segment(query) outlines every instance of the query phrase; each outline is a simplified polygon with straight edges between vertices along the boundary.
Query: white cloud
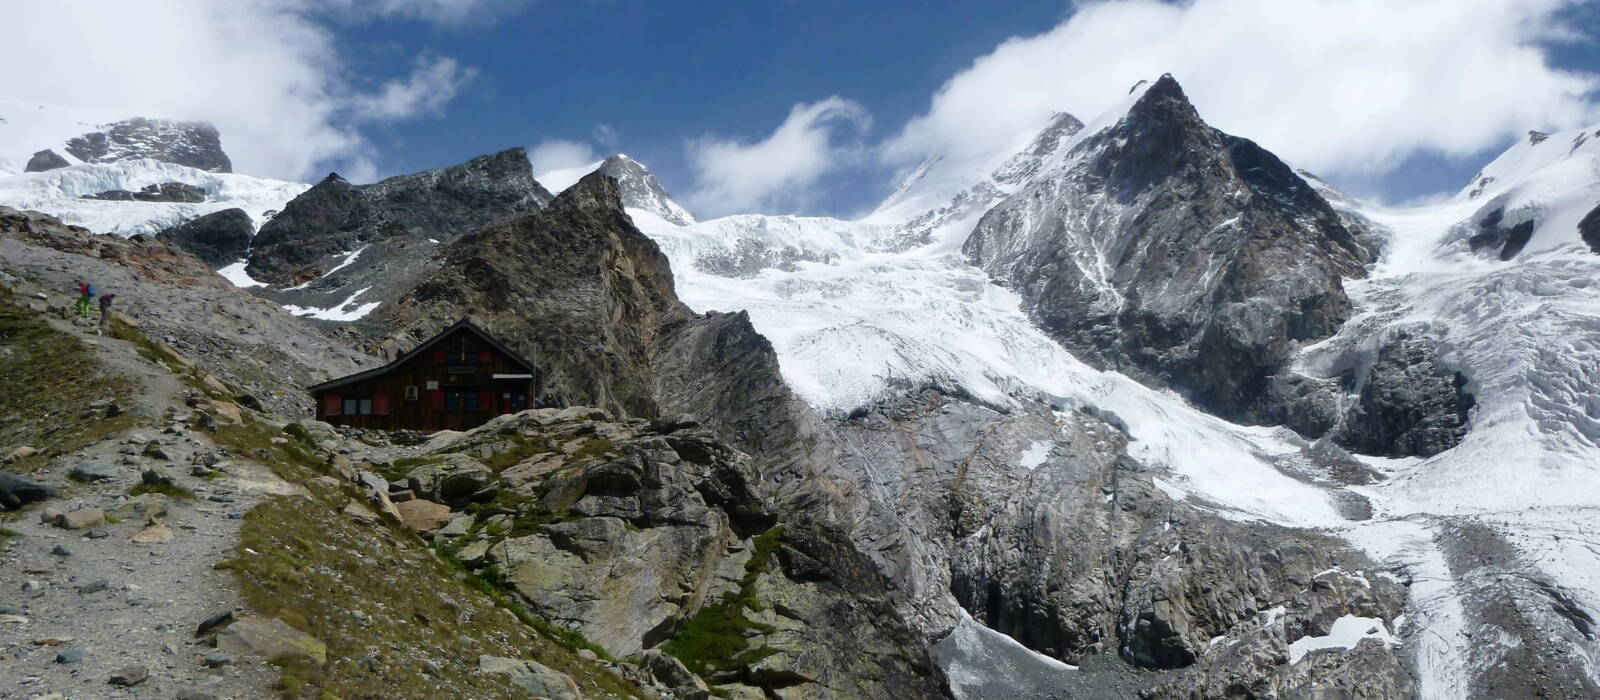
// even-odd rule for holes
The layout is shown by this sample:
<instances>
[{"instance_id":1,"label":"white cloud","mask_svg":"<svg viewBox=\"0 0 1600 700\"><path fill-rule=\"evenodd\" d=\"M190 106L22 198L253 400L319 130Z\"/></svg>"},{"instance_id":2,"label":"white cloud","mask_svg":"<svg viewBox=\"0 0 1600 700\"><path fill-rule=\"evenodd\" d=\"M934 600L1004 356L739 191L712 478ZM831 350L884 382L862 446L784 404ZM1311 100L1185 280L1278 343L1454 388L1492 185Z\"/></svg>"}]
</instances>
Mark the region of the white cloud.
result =
<instances>
[{"instance_id":1,"label":"white cloud","mask_svg":"<svg viewBox=\"0 0 1600 700\"><path fill-rule=\"evenodd\" d=\"M1540 45L1573 38L1558 27L1554 17L1574 0L1295 0L1195 0L1174 4L1143 0L1083 2L1066 21L1042 35L1008 40L947 82L933 97L928 112L912 120L881 149L886 162L905 164L935 154L969 155L1009 143L1053 111L1066 110L1088 121L1115 102L1137 81L1173 72L1208 123L1258 142L1294 163L1322 173L1380 174L1396 167L1408 156L1424 151L1459 157L1478 153L1534 128L1572 128L1600 118L1589 92L1597 86L1595 76L1552 69Z\"/></svg>"},{"instance_id":2,"label":"white cloud","mask_svg":"<svg viewBox=\"0 0 1600 700\"><path fill-rule=\"evenodd\" d=\"M378 93L356 97L350 108L356 118L368 120L391 120L407 118L421 114L436 114L454 97L462 85L476 75L476 69L460 66L455 60L447 57L420 58L411 76L405 81L387 81Z\"/></svg>"},{"instance_id":3,"label":"white cloud","mask_svg":"<svg viewBox=\"0 0 1600 700\"><path fill-rule=\"evenodd\" d=\"M552 193L559 193L595 169L601 159L590 145L586 143L556 139L546 139L529 151L529 159L536 180Z\"/></svg>"},{"instance_id":4,"label":"white cloud","mask_svg":"<svg viewBox=\"0 0 1600 700\"><path fill-rule=\"evenodd\" d=\"M595 126L591 132L591 136L596 142L606 149L615 150L619 144L620 138L620 134L618 130L609 124L601 123Z\"/></svg>"},{"instance_id":5,"label":"white cloud","mask_svg":"<svg viewBox=\"0 0 1600 700\"><path fill-rule=\"evenodd\" d=\"M819 177L859 157L862 149L858 139L870 124L870 113L860 104L834 96L814 103L794 105L785 121L762 141L750 143L707 135L686 145L696 184L686 199L694 210L714 216L734 212L792 210L805 203Z\"/></svg>"},{"instance_id":6,"label":"white cloud","mask_svg":"<svg viewBox=\"0 0 1600 700\"><path fill-rule=\"evenodd\" d=\"M240 173L308 180L335 168L355 180L372 175L371 150L355 127L362 122L399 120L436 112L473 73L448 57L421 60L409 79L387 83L370 95L357 87L342 63L334 36L317 19L330 8L298 0L165 0L135 3L66 0L46 3L0 3L0 26L28 27L0 45L0 64L14 67L0 75L0 97L136 115L212 121L222 133L224 147ZM446 19L476 4L436 0L405 2L394 0L363 9L367 15L383 11L409 17ZM40 148L49 144L0 144L9 148Z\"/></svg>"}]
</instances>

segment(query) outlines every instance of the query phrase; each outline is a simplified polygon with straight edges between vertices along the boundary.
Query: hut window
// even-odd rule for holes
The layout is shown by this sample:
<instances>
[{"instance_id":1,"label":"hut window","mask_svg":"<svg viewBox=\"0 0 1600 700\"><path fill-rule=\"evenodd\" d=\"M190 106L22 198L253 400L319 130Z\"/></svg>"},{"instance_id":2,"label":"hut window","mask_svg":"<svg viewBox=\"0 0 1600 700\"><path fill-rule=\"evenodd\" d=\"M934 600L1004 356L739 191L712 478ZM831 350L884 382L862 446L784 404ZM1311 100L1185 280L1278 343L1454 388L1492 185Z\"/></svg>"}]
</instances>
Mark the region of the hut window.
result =
<instances>
[{"instance_id":1,"label":"hut window","mask_svg":"<svg viewBox=\"0 0 1600 700\"><path fill-rule=\"evenodd\" d=\"M480 364L488 365L493 362L493 355L489 352L485 351L479 353L479 360Z\"/></svg>"},{"instance_id":2,"label":"hut window","mask_svg":"<svg viewBox=\"0 0 1600 700\"><path fill-rule=\"evenodd\" d=\"M359 415L359 399L353 398L345 398L343 401L343 406L342 415Z\"/></svg>"},{"instance_id":3,"label":"hut window","mask_svg":"<svg viewBox=\"0 0 1600 700\"><path fill-rule=\"evenodd\" d=\"M389 415L389 396L385 395L377 395L372 400L372 415Z\"/></svg>"},{"instance_id":4,"label":"hut window","mask_svg":"<svg viewBox=\"0 0 1600 700\"><path fill-rule=\"evenodd\" d=\"M468 412L477 412L479 409L479 396L477 392L468 392L465 394L466 404L465 410Z\"/></svg>"},{"instance_id":5,"label":"hut window","mask_svg":"<svg viewBox=\"0 0 1600 700\"><path fill-rule=\"evenodd\" d=\"M337 395L328 394L322 397L322 411L325 416L337 416L341 414L341 398Z\"/></svg>"},{"instance_id":6,"label":"hut window","mask_svg":"<svg viewBox=\"0 0 1600 700\"><path fill-rule=\"evenodd\" d=\"M404 397L406 401L414 401L418 400L419 394L419 388L415 385L410 385L405 387Z\"/></svg>"}]
</instances>

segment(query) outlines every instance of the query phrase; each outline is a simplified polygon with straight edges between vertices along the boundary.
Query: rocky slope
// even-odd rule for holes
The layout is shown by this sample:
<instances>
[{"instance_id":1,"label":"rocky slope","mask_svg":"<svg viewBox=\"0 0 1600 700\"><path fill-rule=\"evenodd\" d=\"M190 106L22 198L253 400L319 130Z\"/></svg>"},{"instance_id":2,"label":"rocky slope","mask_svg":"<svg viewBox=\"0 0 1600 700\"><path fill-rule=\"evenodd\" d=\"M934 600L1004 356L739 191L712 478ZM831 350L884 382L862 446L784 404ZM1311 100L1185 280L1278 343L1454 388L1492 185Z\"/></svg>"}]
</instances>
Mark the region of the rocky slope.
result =
<instances>
[{"instance_id":1,"label":"rocky slope","mask_svg":"<svg viewBox=\"0 0 1600 700\"><path fill-rule=\"evenodd\" d=\"M232 208L198 217L157 234L157 238L168 242L190 253L215 268L223 267L245 258L255 232L255 226L248 214L241 209Z\"/></svg>"}]
</instances>

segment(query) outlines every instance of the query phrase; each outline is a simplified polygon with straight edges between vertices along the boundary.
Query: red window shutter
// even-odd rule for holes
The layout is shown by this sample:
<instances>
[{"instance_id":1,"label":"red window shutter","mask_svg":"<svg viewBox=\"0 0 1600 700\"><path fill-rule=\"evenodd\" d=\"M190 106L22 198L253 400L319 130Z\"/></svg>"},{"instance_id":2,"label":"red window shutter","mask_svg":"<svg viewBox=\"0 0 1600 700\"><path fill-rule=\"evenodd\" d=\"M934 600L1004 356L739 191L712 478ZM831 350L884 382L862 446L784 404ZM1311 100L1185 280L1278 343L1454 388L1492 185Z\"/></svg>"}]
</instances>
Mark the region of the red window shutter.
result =
<instances>
[{"instance_id":1,"label":"red window shutter","mask_svg":"<svg viewBox=\"0 0 1600 700\"><path fill-rule=\"evenodd\" d=\"M487 365L493 363L493 354L487 351L479 352L479 360L480 364Z\"/></svg>"},{"instance_id":2,"label":"red window shutter","mask_svg":"<svg viewBox=\"0 0 1600 700\"><path fill-rule=\"evenodd\" d=\"M445 407L445 393L441 390L429 391L429 401L431 410L438 411L443 411Z\"/></svg>"},{"instance_id":3,"label":"red window shutter","mask_svg":"<svg viewBox=\"0 0 1600 700\"><path fill-rule=\"evenodd\" d=\"M486 413L498 413L495 393L492 391L481 391L479 398L479 411Z\"/></svg>"},{"instance_id":4,"label":"red window shutter","mask_svg":"<svg viewBox=\"0 0 1600 700\"><path fill-rule=\"evenodd\" d=\"M389 415L389 397L386 395L375 395L372 400L372 415Z\"/></svg>"},{"instance_id":5,"label":"red window shutter","mask_svg":"<svg viewBox=\"0 0 1600 700\"><path fill-rule=\"evenodd\" d=\"M341 408L342 406L341 397L337 395L327 394L323 396L323 414L326 416L337 416L341 415Z\"/></svg>"},{"instance_id":6,"label":"red window shutter","mask_svg":"<svg viewBox=\"0 0 1600 700\"><path fill-rule=\"evenodd\" d=\"M446 352L442 350L437 350L432 353L432 361L436 364L444 364L446 361Z\"/></svg>"}]
</instances>

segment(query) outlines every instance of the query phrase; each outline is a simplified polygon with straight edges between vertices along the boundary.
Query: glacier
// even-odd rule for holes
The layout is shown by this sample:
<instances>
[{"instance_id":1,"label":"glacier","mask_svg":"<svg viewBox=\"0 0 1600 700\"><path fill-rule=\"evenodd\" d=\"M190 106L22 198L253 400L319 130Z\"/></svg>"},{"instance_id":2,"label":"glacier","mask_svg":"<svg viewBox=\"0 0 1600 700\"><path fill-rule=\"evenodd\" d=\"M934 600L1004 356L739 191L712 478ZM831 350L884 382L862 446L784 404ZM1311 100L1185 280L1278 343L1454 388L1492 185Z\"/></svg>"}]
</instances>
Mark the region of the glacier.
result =
<instances>
[{"instance_id":1,"label":"glacier","mask_svg":"<svg viewBox=\"0 0 1600 700\"><path fill-rule=\"evenodd\" d=\"M1343 198L1333 204L1369 221L1389 243L1365 279L1344 282L1357 313L1335 336L1301 349L1294 368L1310 376L1334 377L1370 361L1382 341L1404 330L1439 338L1443 363L1464 373L1477 400L1463 444L1427 459L1360 458L1389 478L1372 486L1349 487L1374 503L1371 520L1350 521L1336 508L1334 488L1288 475L1276 463L1307 444L1288 428L1235 425L1201 412L1174 393L1089 367L1040 332L1019 308L1019 299L954 253L978 216L970 210L924 208L952 192L992 198L1012 189L1016 181L971 175L996 158L976 158L934 178L939 162L914 172L885 206L862 220L742 215L678 226L640 209L628 213L671 259L679 296L696 311L744 311L775 348L785 380L824 415L840 417L902 387L930 386L1004 410L1035 400L1059 408L1091 406L1122 419L1132 437L1130 455L1172 473L1163 483L1228 517L1333 532L1412 577L1410 608L1393 633L1365 634L1369 621L1350 621L1333 640L1303 640L1294 651L1352 643L1365 635L1405 643L1416 660L1421 697L1457 697L1468 691L1467 679L1512 645L1475 636L1469 595L1437 541L1461 522L1485 525L1511 545L1525 574L1547 581L1582 610L1600 610L1600 491L1600 304L1600 259L1577 236L1577 221L1600 200L1600 129L1523 141L1494 162L1455 198L1425 207L1387 208ZM746 240L816 253L813 259L739 278L702 270L706 255ZM1507 224L1536 221L1532 237L1514 260L1502 261L1470 251L1465 235L1492 209L1502 209ZM1036 174L1057 168L1072 144L1117 121L1112 113L1061 139L1062 146L1033 156ZM1567 651L1582 660L1600 654L1592 636ZM908 221L925 228L905 247ZM957 627L964 647L983 637ZM916 191L919 179L931 182L934 194Z\"/></svg>"}]
</instances>

